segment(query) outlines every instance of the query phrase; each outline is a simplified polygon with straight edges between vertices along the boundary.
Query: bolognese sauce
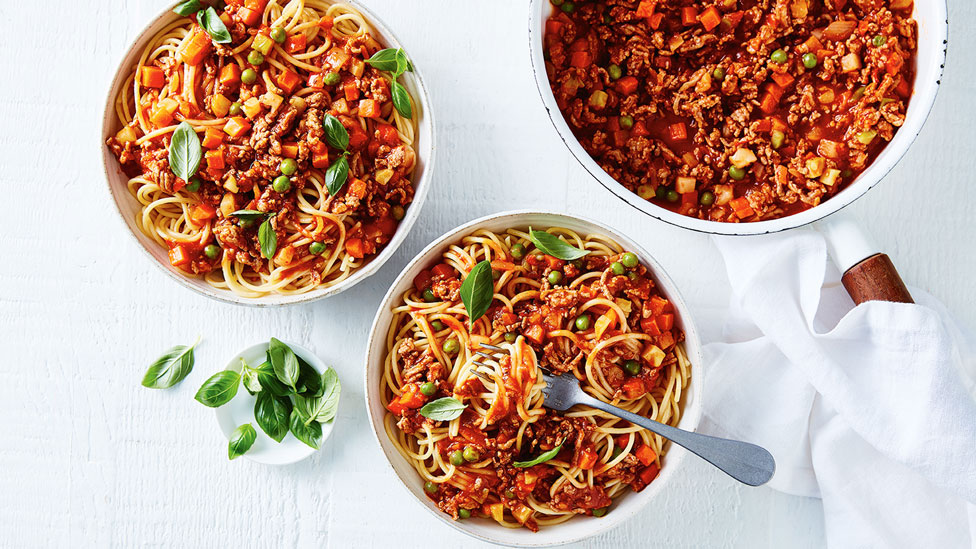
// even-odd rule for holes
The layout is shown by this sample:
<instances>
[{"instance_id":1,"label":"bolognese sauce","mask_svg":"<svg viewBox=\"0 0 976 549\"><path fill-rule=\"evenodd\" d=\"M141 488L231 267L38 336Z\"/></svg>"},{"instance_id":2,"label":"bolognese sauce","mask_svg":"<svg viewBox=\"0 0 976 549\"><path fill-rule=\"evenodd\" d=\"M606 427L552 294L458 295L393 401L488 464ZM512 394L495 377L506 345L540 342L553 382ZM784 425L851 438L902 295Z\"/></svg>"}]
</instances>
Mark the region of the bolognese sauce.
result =
<instances>
[{"instance_id":1,"label":"bolognese sauce","mask_svg":"<svg viewBox=\"0 0 976 549\"><path fill-rule=\"evenodd\" d=\"M680 214L719 222L742 222L774 219L807 210L838 193L869 166L903 123L912 88L917 35L911 0L583 0L576 2L553 0L554 13L546 23L544 46L547 71L556 102L583 147L610 176L641 197Z\"/></svg>"}]
</instances>

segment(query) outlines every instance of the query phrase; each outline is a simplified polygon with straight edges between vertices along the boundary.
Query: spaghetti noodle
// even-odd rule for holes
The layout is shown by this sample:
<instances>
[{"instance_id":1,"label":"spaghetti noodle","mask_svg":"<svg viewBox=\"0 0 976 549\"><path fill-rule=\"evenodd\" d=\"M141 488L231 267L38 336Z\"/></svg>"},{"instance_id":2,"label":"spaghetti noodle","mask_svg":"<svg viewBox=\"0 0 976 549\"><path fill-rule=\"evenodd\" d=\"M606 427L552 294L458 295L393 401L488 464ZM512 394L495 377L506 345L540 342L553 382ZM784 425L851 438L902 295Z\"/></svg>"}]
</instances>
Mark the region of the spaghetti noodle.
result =
<instances>
[{"instance_id":1,"label":"spaghetti noodle","mask_svg":"<svg viewBox=\"0 0 976 549\"><path fill-rule=\"evenodd\" d=\"M311 0L228 0L218 15L231 40L220 44L191 16L166 25L150 40L115 101L121 130L106 141L130 179L127 187L142 207L136 221L143 233L169 249L170 262L189 276L202 275L209 284L247 297L301 293L334 285L352 275L390 240L413 197L415 124L395 107L393 98L394 76L367 63L382 47L362 14L348 4ZM202 140L204 159L196 175L188 181L176 177L168 157L175 130L181 122L189 123ZM338 119L349 138L345 152L331 144L324 123L330 116ZM330 195L327 170L344 158L349 167L345 184ZM271 234L260 235L255 217L268 220L276 246L262 246ZM258 212L247 218L233 215L241 210Z\"/></svg>"},{"instance_id":2,"label":"spaghetti noodle","mask_svg":"<svg viewBox=\"0 0 976 549\"><path fill-rule=\"evenodd\" d=\"M682 345L684 335L674 322L674 306L656 290L649 271L615 242L600 235L580 235L568 229L553 228L547 231L589 254L570 263L535 250L527 232L512 229L502 233L479 230L447 248L441 262L422 272L395 307L387 338L381 395L388 412L384 425L389 437L425 482L425 491L440 509L457 520L477 515L489 517L508 527L537 528L566 521L577 514L603 516L614 499L630 489L640 491L656 477L667 448L665 439L599 410L576 407L562 414L543 407L541 367L556 373L573 372L589 395L672 426L680 419L682 394L691 373ZM484 259L492 262L494 297L487 313L472 324L459 296L463 277ZM435 421L423 406L450 397L467 407L453 420ZM489 363L474 354L484 342L506 349Z\"/></svg>"}]
</instances>

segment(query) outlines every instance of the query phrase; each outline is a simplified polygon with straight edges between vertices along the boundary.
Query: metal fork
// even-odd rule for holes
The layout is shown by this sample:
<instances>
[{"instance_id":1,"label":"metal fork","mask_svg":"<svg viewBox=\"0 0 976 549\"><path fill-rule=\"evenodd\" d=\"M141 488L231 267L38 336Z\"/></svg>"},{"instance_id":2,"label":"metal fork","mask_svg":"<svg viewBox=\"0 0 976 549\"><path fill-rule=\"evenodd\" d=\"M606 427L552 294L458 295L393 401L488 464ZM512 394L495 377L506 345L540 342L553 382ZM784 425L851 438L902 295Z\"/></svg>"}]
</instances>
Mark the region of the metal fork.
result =
<instances>
[{"instance_id":1,"label":"metal fork","mask_svg":"<svg viewBox=\"0 0 976 549\"><path fill-rule=\"evenodd\" d=\"M584 392L575 376L571 372L555 376L543 372L543 378L546 383L544 390L544 406L557 411L565 411L578 404L598 409L651 431L689 450L735 479L750 486L759 486L769 481L774 474L775 464L773 456L762 447L749 443L710 436L683 430L646 418L599 400ZM506 350L493 345L481 344L483 348L496 352ZM481 351L475 351L479 356L498 361L494 355ZM485 378L479 371L471 370L480 377ZM481 362L474 361L478 365L489 366Z\"/></svg>"}]
</instances>

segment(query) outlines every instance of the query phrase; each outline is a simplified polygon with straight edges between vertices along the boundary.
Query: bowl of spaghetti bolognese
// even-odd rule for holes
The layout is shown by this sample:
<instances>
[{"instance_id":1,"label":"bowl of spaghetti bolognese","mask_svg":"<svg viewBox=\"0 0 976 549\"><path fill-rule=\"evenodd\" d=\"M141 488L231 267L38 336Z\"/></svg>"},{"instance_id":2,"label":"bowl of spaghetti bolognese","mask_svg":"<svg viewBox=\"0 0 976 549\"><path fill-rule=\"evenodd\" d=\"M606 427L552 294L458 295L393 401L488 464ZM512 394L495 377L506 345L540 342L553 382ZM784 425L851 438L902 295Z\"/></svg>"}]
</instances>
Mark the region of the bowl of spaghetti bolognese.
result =
<instances>
[{"instance_id":1,"label":"bowl of spaghetti bolognese","mask_svg":"<svg viewBox=\"0 0 976 549\"><path fill-rule=\"evenodd\" d=\"M438 238L413 259L389 289L374 320L366 354L365 395L371 426L394 475L437 519L465 533L489 542L517 546L546 546L579 541L622 523L652 501L672 479L687 451L625 421L584 406L557 413L544 407L542 371L574 374L588 394L653 419L688 430L696 429L701 411L701 346L698 333L678 289L654 258L632 240L599 223L567 215L530 211L500 213L467 223Z\"/></svg>"},{"instance_id":2,"label":"bowl of spaghetti bolognese","mask_svg":"<svg viewBox=\"0 0 976 549\"><path fill-rule=\"evenodd\" d=\"M340 293L377 271L396 250L419 215L428 190L434 156L433 121L428 96L419 72L387 26L356 1L294 0L228 1L217 8L204 1L188 0L171 6L154 18L128 49L108 90L100 137L105 174L118 211L144 251L175 280L196 292L225 302L264 306L306 302Z\"/></svg>"}]
</instances>

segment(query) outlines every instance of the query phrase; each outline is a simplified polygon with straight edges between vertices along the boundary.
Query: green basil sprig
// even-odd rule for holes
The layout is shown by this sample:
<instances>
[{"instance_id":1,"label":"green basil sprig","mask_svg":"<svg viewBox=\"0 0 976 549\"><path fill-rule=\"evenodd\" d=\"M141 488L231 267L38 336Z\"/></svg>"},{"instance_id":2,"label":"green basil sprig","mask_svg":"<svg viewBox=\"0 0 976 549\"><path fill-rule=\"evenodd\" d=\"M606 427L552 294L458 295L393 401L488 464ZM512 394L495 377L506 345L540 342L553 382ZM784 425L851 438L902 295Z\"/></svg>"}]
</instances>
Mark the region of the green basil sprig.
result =
<instances>
[{"instance_id":1,"label":"green basil sprig","mask_svg":"<svg viewBox=\"0 0 976 549\"><path fill-rule=\"evenodd\" d=\"M467 407L467 406L456 399L452 397L443 397L427 404L420 409L420 414L425 417L438 421L450 421L460 416Z\"/></svg>"},{"instance_id":2,"label":"green basil sprig","mask_svg":"<svg viewBox=\"0 0 976 549\"><path fill-rule=\"evenodd\" d=\"M174 12L182 16L188 16L198 12L204 8L198 0L188 0L183 2L173 9Z\"/></svg>"},{"instance_id":3,"label":"green basil sprig","mask_svg":"<svg viewBox=\"0 0 976 549\"><path fill-rule=\"evenodd\" d=\"M275 374L280 381L297 392L296 384L298 380L300 372L300 368L297 357L289 347L276 338L271 338L268 351L268 356Z\"/></svg>"},{"instance_id":4,"label":"green basil sprig","mask_svg":"<svg viewBox=\"0 0 976 549\"><path fill-rule=\"evenodd\" d=\"M280 443L288 432L290 416L293 407L291 401L288 397L275 396L269 392L262 391L257 394L254 410L254 417L258 424L265 433L275 441Z\"/></svg>"},{"instance_id":5,"label":"green basil sprig","mask_svg":"<svg viewBox=\"0 0 976 549\"><path fill-rule=\"evenodd\" d=\"M240 220L245 221L253 221L266 218L268 215L268 213L257 210L251 210L245 209L243 210L238 210L231 213L230 216L236 217Z\"/></svg>"},{"instance_id":6,"label":"green basil sprig","mask_svg":"<svg viewBox=\"0 0 976 549\"><path fill-rule=\"evenodd\" d=\"M349 135L347 130L341 123L338 118L330 114L326 114L323 120L323 127L327 141L331 146L342 151L347 151L349 143Z\"/></svg>"},{"instance_id":7,"label":"green basil sprig","mask_svg":"<svg viewBox=\"0 0 976 549\"><path fill-rule=\"evenodd\" d=\"M298 395L295 400L295 407L307 425L312 422L327 423L332 422L337 413L341 386L338 378L334 370L330 368L321 376L322 395L318 396L306 397Z\"/></svg>"},{"instance_id":8,"label":"green basil sprig","mask_svg":"<svg viewBox=\"0 0 976 549\"><path fill-rule=\"evenodd\" d=\"M143 377L142 383L143 387L160 389L169 388L183 380L192 370L194 363L194 348L201 341L199 337L191 346L175 346L169 349L150 366Z\"/></svg>"},{"instance_id":9,"label":"green basil sprig","mask_svg":"<svg viewBox=\"0 0 976 549\"><path fill-rule=\"evenodd\" d=\"M292 411L290 416L289 427L290 432L299 440L316 450L320 447L322 439L322 430L321 423L314 421L307 423L296 406Z\"/></svg>"},{"instance_id":10,"label":"green basil sprig","mask_svg":"<svg viewBox=\"0 0 976 549\"><path fill-rule=\"evenodd\" d=\"M196 13L196 18L198 23L210 36L215 42L222 44L230 43L232 40L232 36L214 8L209 6L205 6L198 0L188 0L179 4L173 11L182 16L190 16Z\"/></svg>"},{"instance_id":11,"label":"green basil sprig","mask_svg":"<svg viewBox=\"0 0 976 549\"><path fill-rule=\"evenodd\" d=\"M486 313L493 299L494 293L494 284L491 263L485 260L477 264L465 278L460 288L460 296L469 316L469 322L472 324Z\"/></svg>"},{"instance_id":12,"label":"green basil sprig","mask_svg":"<svg viewBox=\"0 0 976 549\"><path fill-rule=\"evenodd\" d=\"M172 135L168 158L171 169L175 175L185 181L189 181L197 172L202 158L202 149L200 139L191 125L185 121L180 123Z\"/></svg>"},{"instance_id":13,"label":"green basil sprig","mask_svg":"<svg viewBox=\"0 0 976 549\"><path fill-rule=\"evenodd\" d=\"M568 261L577 259L589 255L589 251L579 249L569 244L558 237L544 231L533 231L530 231L530 239L539 250L545 254L559 259Z\"/></svg>"},{"instance_id":14,"label":"green basil sprig","mask_svg":"<svg viewBox=\"0 0 976 549\"><path fill-rule=\"evenodd\" d=\"M330 114L326 114L323 120L323 124L326 140L332 147L342 151L340 158L329 166L325 173L325 181L326 187L331 196L335 196L343 187L348 180L349 164L347 159L349 142L349 136L348 132L338 119Z\"/></svg>"},{"instance_id":15,"label":"green basil sprig","mask_svg":"<svg viewBox=\"0 0 976 549\"><path fill-rule=\"evenodd\" d=\"M215 408L223 405L229 402L236 396L241 379L241 374L233 370L224 370L215 374L208 379L204 383L195 395L195 399L206 406Z\"/></svg>"},{"instance_id":16,"label":"green basil sprig","mask_svg":"<svg viewBox=\"0 0 976 549\"><path fill-rule=\"evenodd\" d=\"M412 119L412 111L409 94L404 86L397 81L401 75L408 71L413 71L413 66L407 58L405 52L400 48L387 48L374 54L367 62L376 69L392 73L392 84L391 88L394 106L401 115L408 119Z\"/></svg>"},{"instance_id":17,"label":"green basil sprig","mask_svg":"<svg viewBox=\"0 0 976 549\"><path fill-rule=\"evenodd\" d=\"M245 209L232 212L230 216L236 217L241 221L249 224L260 219L264 219L258 230L258 238L262 256L268 259L272 259L277 251L277 235L270 220L276 215L272 212L263 212L256 210L249 210Z\"/></svg>"},{"instance_id":18,"label":"green basil sprig","mask_svg":"<svg viewBox=\"0 0 976 549\"><path fill-rule=\"evenodd\" d=\"M256 432L252 425L248 423L237 427L231 435L228 445L228 458L232 460L246 453L252 446L256 439Z\"/></svg>"},{"instance_id":19,"label":"green basil sprig","mask_svg":"<svg viewBox=\"0 0 976 549\"><path fill-rule=\"evenodd\" d=\"M531 467L548 461L556 457L562 448L562 443L551 450L542 454L536 458L529 461L517 461L513 462L513 467L524 468Z\"/></svg>"}]
</instances>

